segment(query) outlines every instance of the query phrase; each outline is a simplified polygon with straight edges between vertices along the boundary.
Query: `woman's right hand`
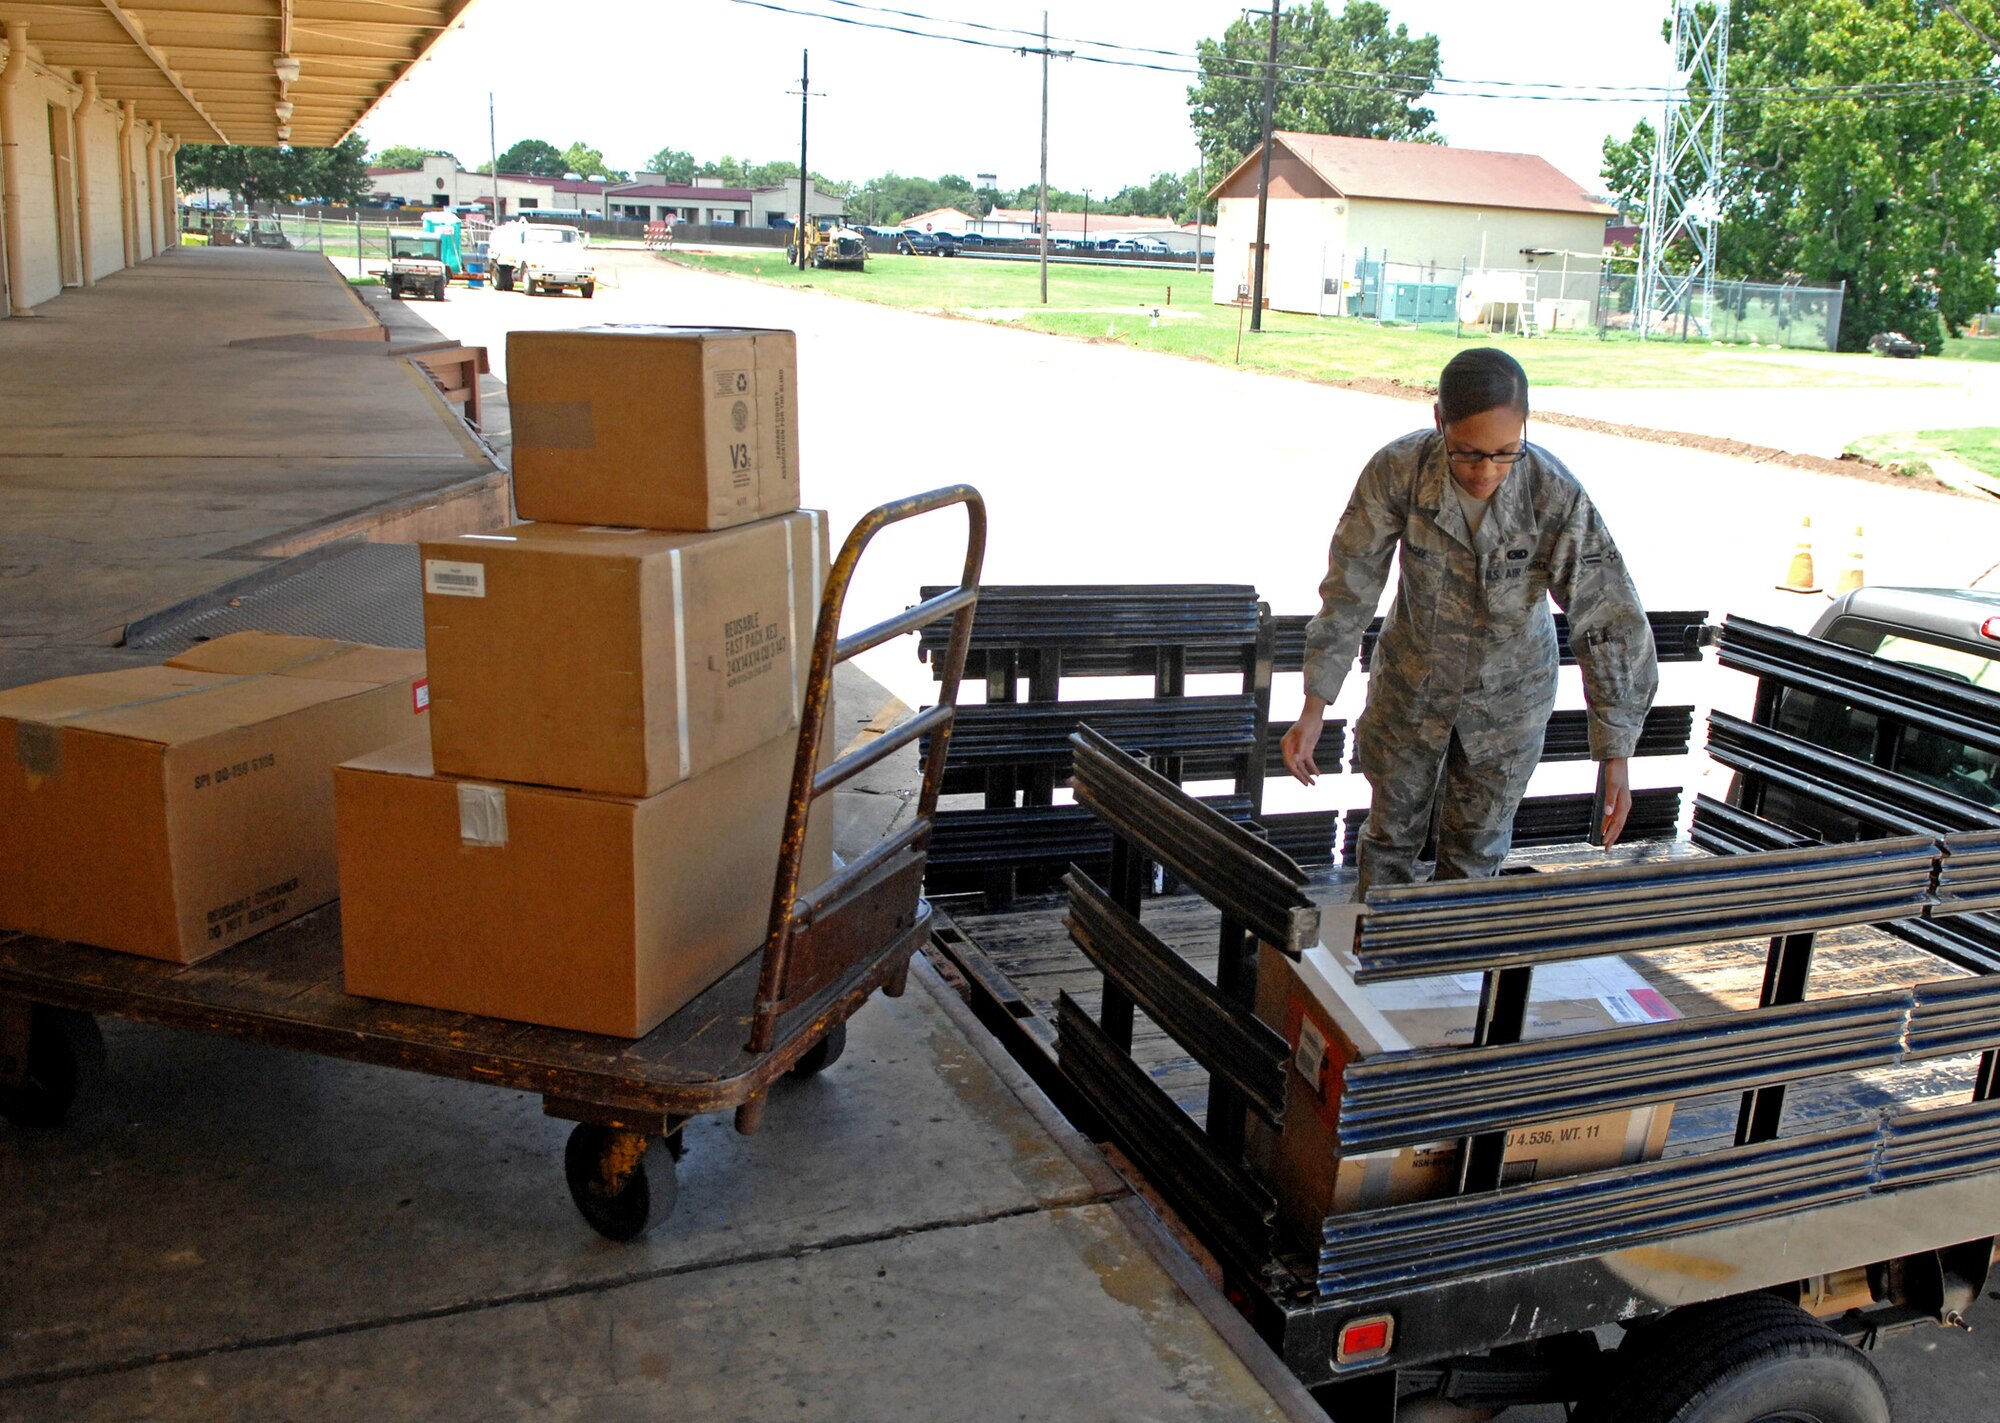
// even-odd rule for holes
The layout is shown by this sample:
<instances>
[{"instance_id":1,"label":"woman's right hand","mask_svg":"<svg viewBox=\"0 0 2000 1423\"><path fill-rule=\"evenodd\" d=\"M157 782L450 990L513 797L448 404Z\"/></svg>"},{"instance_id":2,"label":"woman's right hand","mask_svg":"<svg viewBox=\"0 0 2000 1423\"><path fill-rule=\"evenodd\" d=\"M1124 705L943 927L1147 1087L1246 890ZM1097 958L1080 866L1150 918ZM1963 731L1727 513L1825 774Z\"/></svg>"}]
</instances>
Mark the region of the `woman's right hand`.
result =
<instances>
[{"instance_id":1,"label":"woman's right hand","mask_svg":"<svg viewBox=\"0 0 2000 1423\"><path fill-rule=\"evenodd\" d=\"M1281 742L1282 759L1286 768L1301 784L1313 786L1320 771L1313 756L1322 733L1324 705L1318 698L1309 696L1304 710L1298 719L1284 735Z\"/></svg>"}]
</instances>

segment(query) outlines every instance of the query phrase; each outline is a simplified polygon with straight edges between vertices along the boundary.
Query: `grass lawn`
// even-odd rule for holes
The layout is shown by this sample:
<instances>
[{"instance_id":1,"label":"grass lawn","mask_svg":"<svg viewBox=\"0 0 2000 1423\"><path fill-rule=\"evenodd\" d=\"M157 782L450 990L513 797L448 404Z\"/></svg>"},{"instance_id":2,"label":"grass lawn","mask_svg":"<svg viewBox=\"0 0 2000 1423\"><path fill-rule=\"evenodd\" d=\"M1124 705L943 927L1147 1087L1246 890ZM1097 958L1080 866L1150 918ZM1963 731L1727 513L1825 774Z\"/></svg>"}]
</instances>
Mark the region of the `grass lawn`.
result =
<instances>
[{"instance_id":1,"label":"grass lawn","mask_svg":"<svg viewBox=\"0 0 2000 1423\"><path fill-rule=\"evenodd\" d=\"M1943 343L1942 359L2000 362L2000 336L1946 338Z\"/></svg>"},{"instance_id":2,"label":"grass lawn","mask_svg":"<svg viewBox=\"0 0 2000 1423\"><path fill-rule=\"evenodd\" d=\"M1850 451L1881 464L1921 462L1935 469L1938 460L1947 459L1968 467L2000 487L2000 427L1969 428L1896 433L1868 437L1849 446ZM1941 474L1949 476L1949 470L1936 470Z\"/></svg>"},{"instance_id":3,"label":"grass lawn","mask_svg":"<svg viewBox=\"0 0 2000 1423\"><path fill-rule=\"evenodd\" d=\"M904 308L944 311L1070 336L1102 340L1224 364L1236 364L1240 308L1212 305L1210 273L1050 264L1048 308L1041 307L1036 263L873 255L865 272L797 271L776 250L741 254L675 253L671 260L701 269L746 276ZM1878 385L1872 357L1803 351L1564 336L1491 338L1480 332L1459 340L1449 328L1418 328L1270 311L1261 333L1242 331L1240 364L1250 369L1317 379L1387 378L1427 386L1455 351L1474 342L1510 347L1539 385L1579 387L1689 388Z\"/></svg>"}]
</instances>

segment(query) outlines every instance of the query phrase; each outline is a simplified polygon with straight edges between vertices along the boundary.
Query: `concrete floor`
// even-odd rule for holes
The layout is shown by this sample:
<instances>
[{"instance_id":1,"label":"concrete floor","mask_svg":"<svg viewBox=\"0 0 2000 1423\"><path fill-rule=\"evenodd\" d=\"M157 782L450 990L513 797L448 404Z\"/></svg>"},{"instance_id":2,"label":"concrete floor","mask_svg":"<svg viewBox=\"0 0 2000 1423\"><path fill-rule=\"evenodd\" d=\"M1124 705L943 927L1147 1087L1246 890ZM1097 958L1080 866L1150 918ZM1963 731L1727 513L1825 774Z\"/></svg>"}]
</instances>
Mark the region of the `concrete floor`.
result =
<instances>
[{"instance_id":1,"label":"concrete floor","mask_svg":"<svg viewBox=\"0 0 2000 1423\"><path fill-rule=\"evenodd\" d=\"M233 248L185 248L43 305L34 318L0 322L0 666L0 686L126 661L114 648L126 623L270 566L274 551L311 530L408 506L496 474L494 461L414 371L379 340L314 339L316 334L376 325L351 288L316 255Z\"/></svg>"},{"instance_id":2,"label":"concrete floor","mask_svg":"<svg viewBox=\"0 0 2000 1423\"><path fill-rule=\"evenodd\" d=\"M576 1218L560 1179L564 1124L542 1116L536 1098L137 1027L112 1028L110 1080L60 1134L0 1133L0 1236L14 1244L0 1273L0 1419L501 1419L517 1417L763 1419L1278 1419L1285 1416L1139 1242L1120 1214L1131 1205L1084 1145L1029 1113L1008 1064L996 1068L922 984L900 1001L879 1000L856 1017L846 1057L822 1076L775 1093L762 1134L742 1139L720 1118L691 1124L676 1216L631 1246L600 1241Z\"/></svg>"}]
</instances>

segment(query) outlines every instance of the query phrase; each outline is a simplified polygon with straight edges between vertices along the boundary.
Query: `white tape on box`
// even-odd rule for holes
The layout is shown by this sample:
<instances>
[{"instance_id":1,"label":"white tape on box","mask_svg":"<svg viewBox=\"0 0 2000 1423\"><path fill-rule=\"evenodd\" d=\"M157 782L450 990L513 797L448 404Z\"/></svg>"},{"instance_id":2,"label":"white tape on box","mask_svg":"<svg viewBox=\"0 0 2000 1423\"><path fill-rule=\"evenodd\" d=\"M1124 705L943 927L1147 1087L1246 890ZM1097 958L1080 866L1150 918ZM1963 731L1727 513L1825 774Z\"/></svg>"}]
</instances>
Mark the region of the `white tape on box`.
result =
<instances>
[{"instance_id":1,"label":"white tape on box","mask_svg":"<svg viewBox=\"0 0 2000 1423\"><path fill-rule=\"evenodd\" d=\"M508 833L505 791L503 787L465 783L457 787L461 839L464 844L492 847L505 846L508 841Z\"/></svg>"},{"instance_id":2,"label":"white tape on box","mask_svg":"<svg viewBox=\"0 0 2000 1423\"><path fill-rule=\"evenodd\" d=\"M795 576L794 537L797 525L788 519L785 523L786 568L785 581L788 605L788 658L791 674L791 686L792 726L796 727L799 723L802 706L800 695L799 659L802 651L798 634L798 612Z\"/></svg>"},{"instance_id":3,"label":"white tape on box","mask_svg":"<svg viewBox=\"0 0 2000 1423\"><path fill-rule=\"evenodd\" d=\"M691 776L691 757L687 649L683 572L681 550L677 547L669 552L671 574L675 646L677 659L676 690L679 772L682 780Z\"/></svg>"}]
</instances>

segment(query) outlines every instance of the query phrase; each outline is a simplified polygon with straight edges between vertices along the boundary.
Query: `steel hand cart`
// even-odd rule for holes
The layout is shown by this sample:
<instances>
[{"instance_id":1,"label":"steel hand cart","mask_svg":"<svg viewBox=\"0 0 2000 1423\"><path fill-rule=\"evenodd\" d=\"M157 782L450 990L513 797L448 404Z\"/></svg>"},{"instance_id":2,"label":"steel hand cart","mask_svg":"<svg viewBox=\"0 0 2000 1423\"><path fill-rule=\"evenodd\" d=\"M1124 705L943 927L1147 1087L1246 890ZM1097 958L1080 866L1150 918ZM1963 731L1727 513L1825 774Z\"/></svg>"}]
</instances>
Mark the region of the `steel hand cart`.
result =
<instances>
[{"instance_id":1,"label":"steel hand cart","mask_svg":"<svg viewBox=\"0 0 2000 1423\"><path fill-rule=\"evenodd\" d=\"M611 1239L630 1239L673 1208L682 1128L691 1117L733 1109L739 1131L756 1131L769 1090L780 1077L814 1075L839 1059L849 1018L878 988L895 997L905 988L910 957L929 937L932 911L920 892L945 756L930 758L913 822L802 895L798 885L807 818L814 801L924 735L948 741L977 597L986 526L983 501L972 487L959 484L877 508L858 522L831 566L819 613L767 933L763 948L643 1038L633 1041L353 997L344 990L338 906L331 906L189 966L29 936L0 937L0 1112L23 1126L57 1126L104 1060L95 1013L538 1093L549 1116L574 1121L563 1163L572 1198L590 1226ZM936 705L818 770L837 663L949 616L953 629ZM881 529L953 505L965 506L968 538L960 583L891 618L841 639L840 616L860 557Z\"/></svg>"}]
</instances>

